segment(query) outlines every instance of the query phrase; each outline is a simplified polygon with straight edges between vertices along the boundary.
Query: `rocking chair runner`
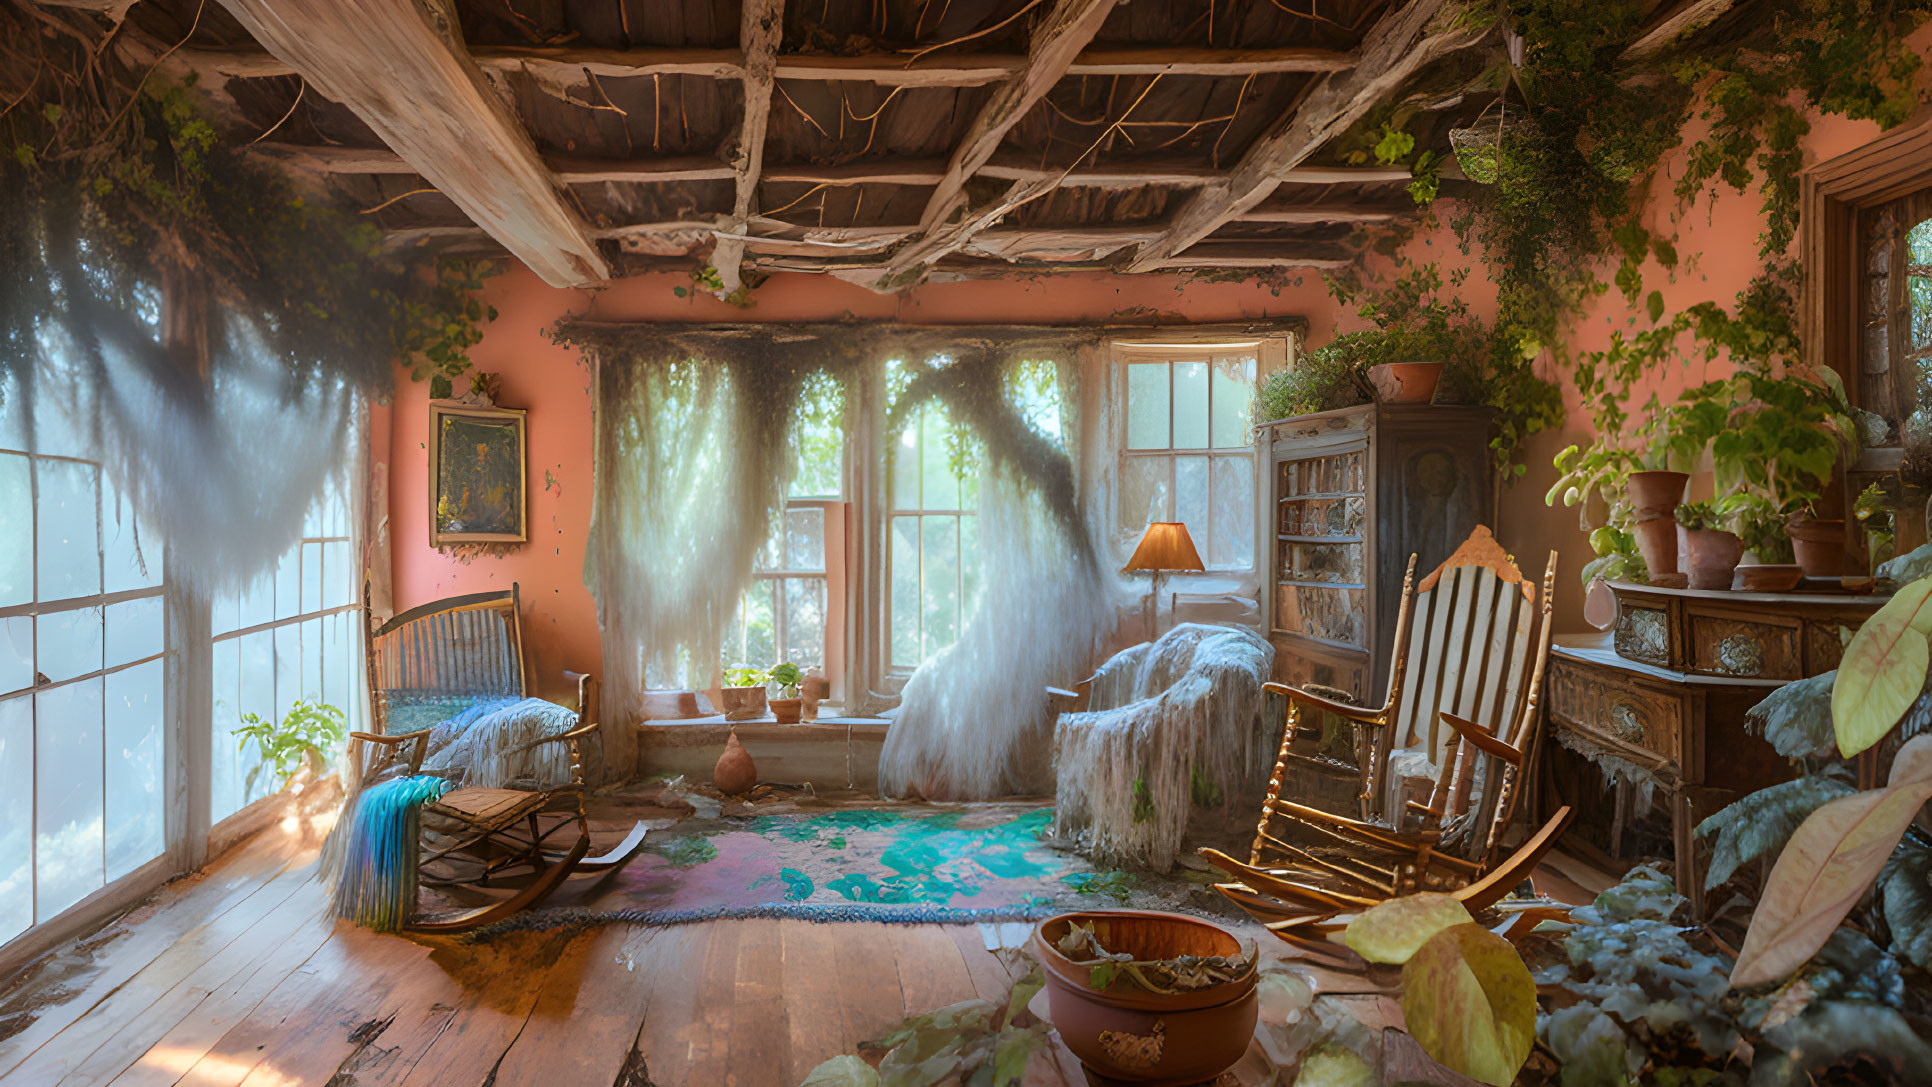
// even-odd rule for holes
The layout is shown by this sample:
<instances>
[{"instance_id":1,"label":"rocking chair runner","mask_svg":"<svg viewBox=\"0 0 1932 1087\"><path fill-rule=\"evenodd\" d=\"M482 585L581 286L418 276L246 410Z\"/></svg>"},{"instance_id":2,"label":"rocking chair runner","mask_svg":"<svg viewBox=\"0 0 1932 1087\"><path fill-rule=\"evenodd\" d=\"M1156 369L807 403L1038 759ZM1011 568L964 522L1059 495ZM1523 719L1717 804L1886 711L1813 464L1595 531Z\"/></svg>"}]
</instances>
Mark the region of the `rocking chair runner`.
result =
<instances>
[{"instance_id":1,"label":"rocking chair runner","mask_svg":"<svg viewBox=\"0 0 1932 1087\"><path fill-rule=\"evenodd\" d=\"M1500 883L1500 877L1533 869L1571 817L1565 808L1515 853L1504 858L1501 846L1519 803L1520 779L1533 760L1540 689L1551 633L1556 555L1546 565L1538 629L1532 637L1532 590L1481 527L1450 560L1424 580L1419 603L1407 577L1388 700L1380 710L1349 706L1300 689L1272 686L1290 700L1286 733L1246 864L1211 849L1202 855L1243 882L1221 886L1223 893L1264 920L1322 909L1345 909L1422 889L1501 888L1498 897L1522 878ZM1369 752L1360 769L1363 809L1374 810L1387 761L1431 768L1435 782L1426 803L1402 797L1390 819L1349 818L1281 798L1282 781L1291 762L1298 713L1304 706L1325 710L1369 733L1358 747ZM1423 705L1438 707L1426 743L1396 753L1390 749L1410 738ZM1293 824L1340 849L1332 857L1290 842L1282 824ZM1452 709L1488 711L1501 705L1498 735ZM1426 622L1413 639L1405 637L1418 610ZM1418 817L1419 827L1406 828L1407 817Z\"/></svg>"},{"instance_id":2,"label":"rocking chair runner","mask_svg":"<svg viewBox=\"0 0 1932 1087\"><path fill-rule=\"evenodd\" d=\"M449 916L413 916L402 926L410 931L435 932L461 931L502 920L541 901L571 876L607 873L625 865L641 850L647 829L642 821L635 824L622 843L599 857L589 858L590 836L584 804L580 740L600 727L595 722L536 743L564 742L570 746L571 783L544 791L470 787L457 787L425 805L422 814L426 836L435 835L418 857L419 879L434 884L483 887L524 876L529 880L500 901ZM365 779L386 762L404 762L412 776L421 768L431 729L394 736L350 733L349 763ZM566 850L549 848L551 840L573 824L577 835ZM365 765L365 753L375 756Z\"/></svg>"}]
</instances>

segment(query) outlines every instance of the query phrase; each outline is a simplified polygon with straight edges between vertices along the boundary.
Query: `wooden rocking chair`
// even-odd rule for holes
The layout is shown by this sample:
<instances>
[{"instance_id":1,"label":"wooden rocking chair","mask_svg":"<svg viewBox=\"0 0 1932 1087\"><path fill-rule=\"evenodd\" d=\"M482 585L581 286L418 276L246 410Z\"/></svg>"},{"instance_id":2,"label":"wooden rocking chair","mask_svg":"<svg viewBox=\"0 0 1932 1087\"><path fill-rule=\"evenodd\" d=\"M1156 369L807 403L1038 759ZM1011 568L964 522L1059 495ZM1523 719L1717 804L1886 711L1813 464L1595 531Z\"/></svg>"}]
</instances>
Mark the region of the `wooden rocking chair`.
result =
<instances>
[{"instance_id":1,"label":"wooden rocking chair","mask_svg":"<svg viewBox=\"0 0 1932 1087\"><path fill-rule=\"evenodd\" d=\"M423 932L455 932L493 923L537 904L573 876L608 873L624 866L641 851L647 828L643 822L636 823L621 843L601 856L589 857L590 837L585 806L580 740L600 727L594 722L557 736L540 739L535 744L565 742L570 748L571 783L543 791L458 786L422 808L426 843L418 862L418 879L425 883L481 889L508 884L512 893L486 905L443 916L414 915L403 928ZM403 763L411 775L420 771L431 729L391 736L351 732L348 759L364 780L388 762ZM573 825L577 831L567 848L556 849L551 842Z\"/></svg>"},{"instance_id":2,"label":"wooden rocking chair","mask_svg":"<svg viewBox=\"0 0 1932 1087\"><path fill-rule=\"evenodd\" d=\"M1457 553L1412 590L1413 560L1405 585L1387 701L1379 710L1352 706L1297 688L1270 685L1290 702L1282 746L1246 864L1211 849L1202 855L1243 882L1222 887L1223 893L1259 916L1341 909L1421 890L1512 887L1508 874L1533 869L1571 817L1565 808L1515 853L1504 857L1501 844L1516 814L1522 776L1533 761L1540 691L1551 633L1556 555L1551 553L1544 576L1540 615L1535 615L1533 590L1480 525ZM1343 816L1281 798L1283 779L1290 765L1308 758L1290 751L1303 707L1335 714L1365 733L1359 742L1362 819ZM1379 803L1389 762L1430 769L1434 785L1426 800L1409 799L1407 787L1387 790L1399 804ZM1291 825L1332 851L1291 843ZM1434 723L1423 742L1410 748L1424 712ZM1471 719L1478 713L1500 724L1498 735Z\"/></svg>"}]
</instances>

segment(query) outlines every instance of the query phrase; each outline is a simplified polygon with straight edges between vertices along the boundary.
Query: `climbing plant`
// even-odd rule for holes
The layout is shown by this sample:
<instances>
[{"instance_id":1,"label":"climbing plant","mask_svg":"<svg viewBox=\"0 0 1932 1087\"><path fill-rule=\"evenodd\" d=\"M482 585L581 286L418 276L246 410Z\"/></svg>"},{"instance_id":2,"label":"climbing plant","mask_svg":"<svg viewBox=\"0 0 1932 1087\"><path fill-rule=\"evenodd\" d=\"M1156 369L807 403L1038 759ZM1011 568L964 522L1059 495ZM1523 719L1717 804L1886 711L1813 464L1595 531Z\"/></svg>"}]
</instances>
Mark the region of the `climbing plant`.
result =
<instances>
[{"instance_id":1,"label":"climbing plant","mask_svg":"<svg viewBox=\"0 0 1932 1087\"><path fill-rule=\"evenodd\" d=\"M102 44L103 26L76 10L10 5L0 8L0 65L26 83L6 85L0 124L0 370L23 373L43 348L40 337L53 323L64 327L82 353L99 354L99 338L155 323L157 287L170 285L170 310L199 306L213 340L224 337L226 318L240 318L296 379L328 375L372 391L387 385L391 364L400 360L416 379L462 375L491 310L474 296L486 266L385 250L379 228L356 212L306 198L277 169L230 148L199 106L192 81L172 84L147 67L130 67Z\"/></svg>"}]
</instances>

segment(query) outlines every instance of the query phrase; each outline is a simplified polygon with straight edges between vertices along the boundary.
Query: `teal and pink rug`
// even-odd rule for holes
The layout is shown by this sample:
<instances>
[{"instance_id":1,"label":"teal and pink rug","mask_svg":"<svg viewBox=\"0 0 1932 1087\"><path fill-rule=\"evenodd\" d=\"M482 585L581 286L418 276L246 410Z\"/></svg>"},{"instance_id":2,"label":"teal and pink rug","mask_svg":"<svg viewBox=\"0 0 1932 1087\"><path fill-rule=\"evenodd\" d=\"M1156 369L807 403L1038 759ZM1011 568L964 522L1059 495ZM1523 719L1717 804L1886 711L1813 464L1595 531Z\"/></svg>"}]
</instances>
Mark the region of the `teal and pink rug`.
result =
<instances>
[{"instance_id":1,"label":"teal and pink rug","mask_svg":"<svg viewBox=\"0 0 1932 1087\"><path fill-rule=\"evenodd\" d=\"M1095 868L1087 859L1041 840L1052 821L1052 809L999 804L961 808L896 810L848 809L707 820L690 819L651 834L644 854L567 908L543 910L507 924L515 928L607 923L674 924L704 920L758 917L915 923L959 923L1040 918L1071 909L1106 907L1197 909L1206 898L1205 878L1179 869L1169 878Z\"/></svg>"}]
</instances>

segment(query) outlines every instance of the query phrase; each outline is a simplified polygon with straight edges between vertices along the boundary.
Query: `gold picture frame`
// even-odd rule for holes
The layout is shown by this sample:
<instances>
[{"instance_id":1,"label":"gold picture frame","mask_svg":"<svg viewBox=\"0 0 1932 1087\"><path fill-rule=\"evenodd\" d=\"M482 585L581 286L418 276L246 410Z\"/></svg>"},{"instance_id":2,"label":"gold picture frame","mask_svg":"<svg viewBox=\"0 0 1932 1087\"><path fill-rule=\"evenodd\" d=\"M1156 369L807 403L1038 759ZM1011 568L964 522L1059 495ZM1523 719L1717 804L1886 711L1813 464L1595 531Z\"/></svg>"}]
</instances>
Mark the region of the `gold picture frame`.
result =
<instances>
[{"instance_id":1,"label":"gold picture frame","mask_svg":"<svg viewBox=\"0 0 1932 1087\"><path fill-rule=\"evenodd\" d=\"M527 463L526 414L525 410L478 406L457 401L431 400L428 457L430 546L477 543L527 543Z\"/></svg>"}]
</instances>

